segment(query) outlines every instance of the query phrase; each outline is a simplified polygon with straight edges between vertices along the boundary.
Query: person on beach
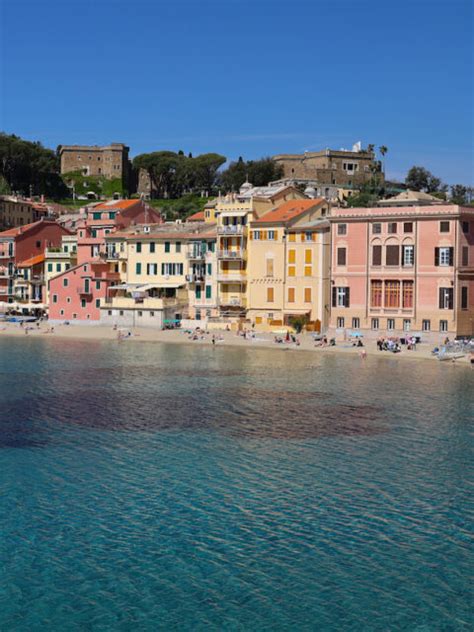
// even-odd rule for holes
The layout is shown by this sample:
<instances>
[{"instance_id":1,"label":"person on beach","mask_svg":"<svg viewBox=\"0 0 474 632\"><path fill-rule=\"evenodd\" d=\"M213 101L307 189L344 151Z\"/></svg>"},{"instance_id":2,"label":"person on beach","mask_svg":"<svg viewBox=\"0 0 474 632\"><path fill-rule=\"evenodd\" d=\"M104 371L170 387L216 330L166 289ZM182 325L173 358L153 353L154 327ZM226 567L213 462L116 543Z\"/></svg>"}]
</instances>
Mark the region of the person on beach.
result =
<instances>
[{"instance_id":1,"label":"person on beach","mask_svg":"<svg viewBox=\"0 0 474 632\"><path fill-rule=\"evenodd\" d=\"M216 340L215 335L212 335L212 345L215 346L216 342Z\"/></svg>"}]
</instances>

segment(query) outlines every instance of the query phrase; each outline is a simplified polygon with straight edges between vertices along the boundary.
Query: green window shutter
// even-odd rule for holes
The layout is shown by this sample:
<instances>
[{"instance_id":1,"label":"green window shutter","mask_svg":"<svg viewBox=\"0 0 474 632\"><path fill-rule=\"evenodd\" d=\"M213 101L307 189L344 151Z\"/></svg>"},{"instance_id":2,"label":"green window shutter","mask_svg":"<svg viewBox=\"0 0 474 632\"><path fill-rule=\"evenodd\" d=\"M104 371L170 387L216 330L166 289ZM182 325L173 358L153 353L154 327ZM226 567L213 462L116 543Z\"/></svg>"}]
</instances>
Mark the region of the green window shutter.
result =
<instances>
[{"instance_id":1,"label":"green window shutter","mask_svg":"<svg viewBox=\"0 0 474 632\"><path fill-rule=\"evenodd\" d=\"M169 253L170 251L170 242L165 242L165 253Z\"/></svg>"},{"instance_id":2,"label":"green window shutter","mask_svg":"<svg viewBox=\"0 0 474 632\"><path fill-rule=\"evenodd\" d=\"M200 299L201 297L201 286L197 285L199 286L196 286L195 295L196 295L196 299Z\"/></svg>"},{"instance_id":3,"label":"green window shutter","mask_svg":"<svg viewBox=\"0 0 474 632\"><path fill-rule=\"evenodd\" d=\"M208 275L212 275L212 265L213 264L209 263L207 265L207 273Z\"/></svg>"},{"instance_id":4,"label":"green window shutter","mask_svg":"<svg viewBox=\"0 0 474 632\"><path fill-rule=\"evenodd\" d=\"M53 265L52 263L48 263L48 272L52 272L53 270Z\"/></svg>"},{"instance_id":5,"label":"green window shutter","mask_svg":"<svg viewBox=\"0 0 474 632\"><path fill-rule=\"evenodd\" d=\"M206 299L210 299L212 296L212 286L208 285L206 287Z\"/></svg>"},{"instance_id":6,"label":"green window shutter","mask_svg":"<svg viewBox=\"0 0 474 632\"><path fill-rule=\"evenodd\" d=\"M139 275L141 274L141 267L142 269L141 263L136 263L136 274Z\"/></svg>"}]
</instances>

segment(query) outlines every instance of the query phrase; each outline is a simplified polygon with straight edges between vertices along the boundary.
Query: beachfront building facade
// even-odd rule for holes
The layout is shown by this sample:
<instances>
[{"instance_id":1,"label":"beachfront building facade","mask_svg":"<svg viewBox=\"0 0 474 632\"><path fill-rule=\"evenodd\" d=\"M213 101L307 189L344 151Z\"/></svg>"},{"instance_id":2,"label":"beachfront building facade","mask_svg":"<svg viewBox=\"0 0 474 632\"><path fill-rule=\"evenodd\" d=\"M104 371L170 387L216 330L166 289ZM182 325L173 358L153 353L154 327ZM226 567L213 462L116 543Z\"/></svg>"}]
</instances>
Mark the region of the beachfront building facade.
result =
<instances>
[{"instance_id":1,"label":"beachfront building facade","mask_svg":"<svg viewBox=\"0 0 474 632\"><path fill-rule=\"evenodd\" d=\"M300 191L292 187L281 186L271 187L254 187L246 181L240 189L238 194L231 194L217 199L215 207L215 214L217 218L217 246L219 297L219 315L223 318L231 320L238 320L245 317L247 308L247 293L248 289L247 264L248 228L249 224L273 209L290 200L301 199L305 197Z\"/></svg>"},{"instance_id":2,"label":"beachfront building facade","mask_svg":"<svg viewBox=\"0 0 474 632\"><path fill-rule=\"evenodd\" d=\"M63 235L60 246L52 246L45 249L44 256L44 303L49 304L49 283L52 278L76 265L77 261L77 234Z\"/></svg>"},{"instance_id":3,"label":"beachfront building facade","mask_svg":"<svg viewBox=\"0 0 474 632\"><path fill-rule=\"evenodd\" d=\"M218 304L217 291L216 238L215 226L194 222L136 226L109 236L107 240L108 259L120 274L120 282L110 289L109 295L101 304L101 319L103 323L121 326L163 327L189 317L199 320L216 314Z\"/></svg>"},{"instance_id":4,"label":"beachfront building facade","mask_svg":"<svg viewBox=\"0 0 474 632\"><path fill-rule=\"evenodd\" d=\"M329 289L330 231L327 216L329 209L325 199L288 201L250 223L247 257L247 318L255 325L264 330L274 327L289 326L296 318L318 331L328 326L329 316Z\"/></svg>"},{"instance_id":5,"label":"beachfront building facade","mask_svg":"<svg viewBox=\"0 0 474 632\"><path fill-rule=\"evenodd\" d=\"M49 321L54 324L68 322L72 324L79 323L93 323L98 324L100 319L100 302L107 296L109 287L119 281L119 274L111 270L108 262L98 259L80 263L53 277L49 282Z\"/></svg>"},{"instance_id":6,"label":"beachfront building facade","mask_svg":"<svg viewBox=\"0 0 474 632\"><path fill-rule=\"evenodd\" d=\"M332 246L331 301L331 330L340 333L349 330L360 330L369 335L405 335L409 332L421 332L423 338L438 342L440 337L474 334L474 209L454 205L436 204L423 206L333 209L331 216Z\"/></svg>"},{"instance_id":7,"label":"beachfront building facade","mask_svg":"<svg viewBox=\"0 0 474 632\"><path fill-rule=\"evenodd\" d=\"M68 235L68 231L60 226L55 221L42 219L34 223L0 232L0 307L20 307L24 309L30 307L29 302L30 297L37 295L37 290L32 292L32 285L38 286L44 283L44 279L34 277L41 277L42 273L37 271L39 263L38 257L44 257L45 250L49 247L59 246L63 236ZM19 267L27 261L29 265L22 269ZM31 274L32 278L24 279Z\"/></svg>"}]
</instances>

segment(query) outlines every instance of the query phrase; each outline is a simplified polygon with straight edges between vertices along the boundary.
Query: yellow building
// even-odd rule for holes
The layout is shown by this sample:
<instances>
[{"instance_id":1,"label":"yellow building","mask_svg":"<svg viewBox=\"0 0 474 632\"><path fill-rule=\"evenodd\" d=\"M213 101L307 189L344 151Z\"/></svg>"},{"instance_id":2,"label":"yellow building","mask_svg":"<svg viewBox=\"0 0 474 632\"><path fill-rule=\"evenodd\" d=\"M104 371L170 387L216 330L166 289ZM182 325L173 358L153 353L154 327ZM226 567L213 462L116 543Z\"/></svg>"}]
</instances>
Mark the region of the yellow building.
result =
<instances>
[{"instance_id":1,"label":"yellow building","mask_svg":"<svg viewBox=\"0 0 474 632\"><path fill-rule=\"evenodd\" d=\"M221 317L238 319L245 316L247 307L247 259L248 225L265 213L289 200L305 198L303 194L295 188L284 186L254 187L247 182L242 185L238 194L230 194L224 197L220 197L216 200L214 212L217 219L217 243L219 298L219 313Z\"/></svg>"},{"instance_id":2,"label":"yellow building","mask_svg":"<svg viewBox=\"0 0 474 632\"><path fill-rule=\"evenodd\" d=\"M329 222L325 218L328 213L328 203L323 199L289 201L257 219L250 222L247 265L247 317L256 325L265 328L290 324L291 317L302 316L318 330L326 328L329 318L329 293L330 237Z\"/></svg>"}]
</instances>

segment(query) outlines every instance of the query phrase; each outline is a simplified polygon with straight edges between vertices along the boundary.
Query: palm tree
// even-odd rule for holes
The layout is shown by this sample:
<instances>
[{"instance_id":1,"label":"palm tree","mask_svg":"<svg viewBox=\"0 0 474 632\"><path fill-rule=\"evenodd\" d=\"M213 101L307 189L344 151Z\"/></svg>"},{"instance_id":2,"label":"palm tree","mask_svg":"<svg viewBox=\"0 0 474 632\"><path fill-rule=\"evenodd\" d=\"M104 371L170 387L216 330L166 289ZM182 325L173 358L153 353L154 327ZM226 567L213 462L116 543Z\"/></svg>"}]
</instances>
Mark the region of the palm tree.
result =
<instances>
[{"instance_id":1,"label":"palm tree","mask_svg":"<svg viewBox=\"0 0 474 632\"><path fill-rule=\"evenodd\" d=\"M379 147L379 151L382 157L383 158L386 154L388 152L388 148L384 145L383 145ZM385 172L384 161L382 160L382 170L385 175Z\"/></svg>"},{"instance_id":2,"label":"palm tree","mask_svg":"<svg viewBox=\"0 0 474 632\"><path fill-rule=\"evenodd\" d=\"M375 145L373 144L368 144L367 147L366 151L369 153L373 153L375 148Z\"/></svg>"}]
</instances>

